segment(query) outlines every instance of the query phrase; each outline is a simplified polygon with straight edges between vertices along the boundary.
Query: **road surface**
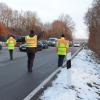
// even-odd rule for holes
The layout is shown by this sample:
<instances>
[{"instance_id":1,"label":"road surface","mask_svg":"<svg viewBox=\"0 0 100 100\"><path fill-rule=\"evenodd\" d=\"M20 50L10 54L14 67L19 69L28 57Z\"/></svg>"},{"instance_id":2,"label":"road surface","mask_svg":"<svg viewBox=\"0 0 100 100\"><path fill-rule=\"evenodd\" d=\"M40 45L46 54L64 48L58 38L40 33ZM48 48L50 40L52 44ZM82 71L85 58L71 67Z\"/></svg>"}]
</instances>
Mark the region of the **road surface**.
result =
<instances>
[{"instance_id":1,"label":"road surface","mask_svg":"<svg viewBox=\"0 0 100 100\"><path fill-rule=\"evenodd\" d=\"M26 53L22 53L17 50L15 52L17 53L14 53L15 57L14 61L11 61L10 62L8 53L6 49L1 52L0 55L1 55L0 58L0 100L22 100L33 90L43 81L55 70L57 69L57 56L54 48L50 48L41 51L36 54L35 62L34 64L33 71L32 73L28 73L27 70L27 60ZM71 48L72 55L78 48Z\"/></svg>"}]
</instances>

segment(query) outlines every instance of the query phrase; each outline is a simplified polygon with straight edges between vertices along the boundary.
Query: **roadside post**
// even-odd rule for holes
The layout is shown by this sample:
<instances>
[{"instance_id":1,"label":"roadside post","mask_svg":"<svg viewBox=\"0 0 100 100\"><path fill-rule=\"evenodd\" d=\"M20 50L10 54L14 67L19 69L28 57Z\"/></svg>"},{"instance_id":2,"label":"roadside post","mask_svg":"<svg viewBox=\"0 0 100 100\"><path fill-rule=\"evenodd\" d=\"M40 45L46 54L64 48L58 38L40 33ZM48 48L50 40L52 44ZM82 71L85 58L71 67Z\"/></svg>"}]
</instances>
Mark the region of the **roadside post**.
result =
<instances>
[{"instance_id":1,"label":"roadside post","mask_svg":"<svg viewBox=\"0 0 100 100\"><path fill-rule=\"evenodd\" d=\"M67 73L67 86L70 87L71 85L71 52L68 52L66 56L66 61Z\"/></svg>"}]
</instances>

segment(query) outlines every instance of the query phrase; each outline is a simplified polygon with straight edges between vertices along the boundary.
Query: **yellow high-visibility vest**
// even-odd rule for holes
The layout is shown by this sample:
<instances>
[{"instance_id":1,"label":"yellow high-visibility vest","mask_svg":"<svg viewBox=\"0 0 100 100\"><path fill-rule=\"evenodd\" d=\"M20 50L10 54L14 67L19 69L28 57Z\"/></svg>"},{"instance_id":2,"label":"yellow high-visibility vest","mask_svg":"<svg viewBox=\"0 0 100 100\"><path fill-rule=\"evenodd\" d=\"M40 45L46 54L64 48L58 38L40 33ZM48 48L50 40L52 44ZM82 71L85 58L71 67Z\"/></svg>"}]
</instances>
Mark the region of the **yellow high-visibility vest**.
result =
<instances>
[{"instance_id":1,"label":"yellow high-visibility vest","mask_svg":"<svg viewBox=\"0 0 100 100\"><path fill-rule=\"evenodd\" d=\"M12 37L10 37L7 41L6 43L8 47L9 51L11 49L14 49L14 47L16 44L16 40Z\"/></svg>"},{"instance_id":2,"label":"yellow high-visibility vest","mask_svg":"<svg viewBox=\"0 0 100 100\"><path fill-rule=\"evenodd\" d=\"M60 55L66 55L68 51L69 47L69 41L65 40L65 38L61 37L61 39L59 39L56 46L57 48L57 54Z\"/></svg>"},{"instance_id":3,"label":"yellow high-visibility vest","mask_svg":"<svg viewBox=\"0 0 100 100\"><path fill-rule=\"evenodd\" d=\"M28 36L25 37L26 45L26 47L37 47L37 35L36 35L32 37Z\"/></svg>"}]
</instances>

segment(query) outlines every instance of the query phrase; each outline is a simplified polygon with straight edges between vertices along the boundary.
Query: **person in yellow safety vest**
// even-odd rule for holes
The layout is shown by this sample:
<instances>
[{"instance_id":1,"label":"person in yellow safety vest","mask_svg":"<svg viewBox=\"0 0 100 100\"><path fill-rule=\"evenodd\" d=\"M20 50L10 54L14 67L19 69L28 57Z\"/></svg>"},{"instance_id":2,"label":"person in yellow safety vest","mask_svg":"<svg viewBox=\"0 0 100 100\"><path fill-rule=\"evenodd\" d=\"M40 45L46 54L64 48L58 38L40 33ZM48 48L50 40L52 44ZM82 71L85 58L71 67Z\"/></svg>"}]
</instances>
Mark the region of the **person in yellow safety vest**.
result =
<instances>
[{"instance_id":1,"label":"person in yellow safety vest","mask_svg":"<svg viewBox=\"0 0 100 100\"><path fill-rule=\"evenodd\" d=\"M6 42L9 52L10 56L10 60L13 60L13 51L16 44L16 41L11 35Z\"/></svg>"},{"instance_id":2,"label":"person in yellow safety vest","mask_svg":"<svg viewBox=\"0 0 100 100\"><path fill-rule=\"evenodd\" d=\"M62 34L60 39L58 39L56 46L57 53L58 57L58 67L61 67L63 63L63 61L65 57L66 53L67 54L69 47L69 41L65 39L65 38L64 34Z\"/></svg>"},{"instance_id":3,"label":"person in yellow safety vest","mask_svg":"<svg viewBox=\"0 0 100 100\"><path fill-rule=\"evenodd\" d=\"M26 45L27 49L27 53L28 59L27 64L28 72L32 72L32 69L35 56L37 45L37 35L35 35L34 30L31 30L29 35L25 37Z\"/></svg>"}]
</instances>

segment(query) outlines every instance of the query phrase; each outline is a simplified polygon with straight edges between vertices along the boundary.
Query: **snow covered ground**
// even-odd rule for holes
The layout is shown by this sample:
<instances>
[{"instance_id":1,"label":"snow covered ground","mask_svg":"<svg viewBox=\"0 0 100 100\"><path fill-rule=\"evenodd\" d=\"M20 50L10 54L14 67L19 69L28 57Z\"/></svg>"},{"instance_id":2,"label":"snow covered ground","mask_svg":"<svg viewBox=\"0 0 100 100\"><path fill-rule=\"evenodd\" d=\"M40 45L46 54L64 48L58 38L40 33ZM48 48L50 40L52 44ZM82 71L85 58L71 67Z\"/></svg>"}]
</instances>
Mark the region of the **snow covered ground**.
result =
<instances>
[{"instance_id":1,"label":"snow covered ground","mask_svg":"<svg viewBox=\"0 0 100 100\"><path fill-rule=\"evenodd\" d=\"M40 98L42 100L100 100L100 64L98 64L91 59L88 55L92 53L91 52L90 50L83 50L72 60L71 77L71 83L72 87L69 88L67 84L67 71L69 71L65 68L62 68L60 73L58 74L56 79L52 82L52 86L47 88L47 90L45 90L43 94Z\"/></svg>"}]
</instances>

